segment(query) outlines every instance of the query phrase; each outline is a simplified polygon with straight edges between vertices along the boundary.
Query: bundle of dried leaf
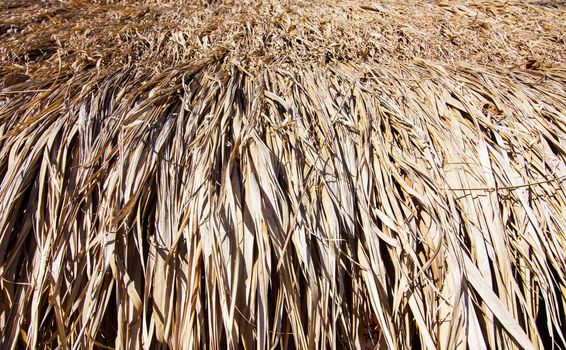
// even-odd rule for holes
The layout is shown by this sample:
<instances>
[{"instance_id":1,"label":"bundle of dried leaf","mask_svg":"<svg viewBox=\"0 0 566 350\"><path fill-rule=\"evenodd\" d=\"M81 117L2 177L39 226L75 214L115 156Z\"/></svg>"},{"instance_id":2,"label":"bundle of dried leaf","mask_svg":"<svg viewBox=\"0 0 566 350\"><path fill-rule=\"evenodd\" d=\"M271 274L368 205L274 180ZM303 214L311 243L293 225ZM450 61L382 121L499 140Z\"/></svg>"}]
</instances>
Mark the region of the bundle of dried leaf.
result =
<instances>
[{"instance_id":1,"label":"bundle of dried leaf","mask_svg":"<svg viewBox=\"0 0 566 350\"><path fill-rule=\"evenodd\" d=\"M377 4L347 2L312 4L298 0L285 4L263 1L175 4L160 1L101 3L70 1L66 3L6 2L0 10L0 338L3 348L268 348L457 348L540 348L565 344L562 330L566 304L566 71L559 67L564 63L564 46L551 40L565 26L543 29L552 34L532 39L528 17L542 27L564 22L563 9L528 3L411 4L388 1ZM513 35L525 35L526 54ZM498 32L495 38L480 33L487 27ZM543 63L524 70L529 58ZM504 65L510 69L485 67L484 63ZM437 28L435 22L442 15L447 23Z\"/></svg>"}]
</instances>

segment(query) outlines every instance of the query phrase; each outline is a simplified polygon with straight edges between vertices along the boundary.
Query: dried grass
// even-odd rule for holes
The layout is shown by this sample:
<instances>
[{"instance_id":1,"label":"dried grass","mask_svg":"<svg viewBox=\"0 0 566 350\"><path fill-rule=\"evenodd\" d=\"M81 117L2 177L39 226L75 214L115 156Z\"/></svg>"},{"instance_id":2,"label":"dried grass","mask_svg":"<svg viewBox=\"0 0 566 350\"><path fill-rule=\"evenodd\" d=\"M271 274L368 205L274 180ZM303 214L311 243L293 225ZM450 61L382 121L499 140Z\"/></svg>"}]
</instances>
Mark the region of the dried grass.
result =
<instances>
[{"instance_id":1,"label":"dried grass","mask_svg":"<svg viewBox=\"0 0 566 350\"><path fill-rule=\"evenodd\" d=\"M102 4L79 2L45 4L30 2L0 4L0 323L2 348L267 348L499 348L503 349L563 347L566 300L566 83L563 8L536 3L415 4L303 3L252 2L241 5L226 2L180 5L159 2ZM434 36L435 22L441 15L447 24ZM484 21L496 36L481 35ZM445 37L446 31L463 33L456 38ZM447 48L446 43L457 38L459 45Z\"/></svg>"}]
</instances>

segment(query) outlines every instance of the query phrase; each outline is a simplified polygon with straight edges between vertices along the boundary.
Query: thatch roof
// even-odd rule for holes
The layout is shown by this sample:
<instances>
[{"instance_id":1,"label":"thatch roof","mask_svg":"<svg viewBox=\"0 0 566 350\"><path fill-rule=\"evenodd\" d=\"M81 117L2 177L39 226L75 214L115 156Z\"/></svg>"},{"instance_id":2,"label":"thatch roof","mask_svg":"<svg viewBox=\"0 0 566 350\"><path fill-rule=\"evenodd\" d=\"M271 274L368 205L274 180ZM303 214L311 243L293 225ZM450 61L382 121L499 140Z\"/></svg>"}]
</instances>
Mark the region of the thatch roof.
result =
<instances>
[{"instance_id":1,"label":"thatch roof","mask_svg":"<svg viewBox=\"0 0 566 350\"><path fill-rule=\"evenodd\" d=\"M564 347L566 296L566 77L565 8L560 2L400 3L321 2L229 1L184 4L156 0L139 3L4 1L0 6L0 331L2 348L225 348L369 348L535 348Z\"/></svg>"}]
</instances>

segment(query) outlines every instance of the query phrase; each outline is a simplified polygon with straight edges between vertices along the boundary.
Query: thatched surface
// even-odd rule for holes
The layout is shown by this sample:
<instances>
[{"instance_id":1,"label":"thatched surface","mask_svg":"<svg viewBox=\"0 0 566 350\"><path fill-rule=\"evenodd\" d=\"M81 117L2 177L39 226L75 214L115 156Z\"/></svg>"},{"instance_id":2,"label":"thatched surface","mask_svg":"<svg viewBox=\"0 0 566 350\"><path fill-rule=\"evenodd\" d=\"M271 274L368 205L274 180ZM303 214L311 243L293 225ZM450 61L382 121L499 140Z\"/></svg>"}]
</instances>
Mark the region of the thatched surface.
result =
<instances>
[{"instance_id":1,"label":"thatched surface","mask_svg":"<svg viewBox=\"0 0 566 350\"><path fill-rule=\"evenodd\" d=\"M13 2L0 4L0 323L2 348L92 347L151 348L235 347L356 348L375 346L394 348L539 348L562 345L566 303L566 83L563 5L537 3L413 4L385 1L378 5L349 2L313 4L298 1L283 5L268 1L180 5L154 2L116 4Z\"/></svg>"},{"instance_id":2,"label":"thatched surface","mask_svg":"<svg viewBox=\"0 0 566 350\"><path fill-rule=\"evenodd\" d=\"M285 64L295 65L302 62L325 64L335 61L378 63L389 60L408 61L418 58L453 63L487 64L510 68L536 68L563 67L566 62L566 32L565 28L566 6L563 1L482 1L432 2L388 0L377 2L351 1L289 1L282 4L269 0L225 1L211 1L213 5L203 5L196 1L179 6L180 1L129 1L106 5L83 1L68 1L4 0L0 5L0 55L3 64L27 65L35 71L49 62L53 68L59 65L58 59L76 71L95 65L101 66L135 64L162 70L180 63L219 56L242 63L249 71L258 66L280 67ZM17 67L2 67L11 70Z\"/></svg>"}]
</instances>

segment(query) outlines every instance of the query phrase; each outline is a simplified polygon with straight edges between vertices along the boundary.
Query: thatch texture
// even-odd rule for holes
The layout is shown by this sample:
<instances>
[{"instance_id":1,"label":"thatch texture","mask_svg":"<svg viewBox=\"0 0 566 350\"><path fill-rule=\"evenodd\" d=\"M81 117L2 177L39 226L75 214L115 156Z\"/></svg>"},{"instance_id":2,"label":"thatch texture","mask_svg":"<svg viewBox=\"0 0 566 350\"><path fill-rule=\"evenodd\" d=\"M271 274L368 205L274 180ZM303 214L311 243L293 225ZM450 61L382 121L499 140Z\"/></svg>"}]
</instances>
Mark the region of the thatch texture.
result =
<instances>
[{"instance_id":1,"label":"thatch texture","mask_svg":"<svg viewBox=\"0 0 566 350\"><path fill-rule=\"evenodd\" d=\"M540 348L564 345L566 294L566 84L564 28L566 17L562 5L516 2L475 4L321 3L254 1L247 3L180 4L159 2L100 4L76 1L46 5L35 1L17 3L0 4L0 324L2 348L241 348L440 348Z\"/></svg>"}]
</instances>

